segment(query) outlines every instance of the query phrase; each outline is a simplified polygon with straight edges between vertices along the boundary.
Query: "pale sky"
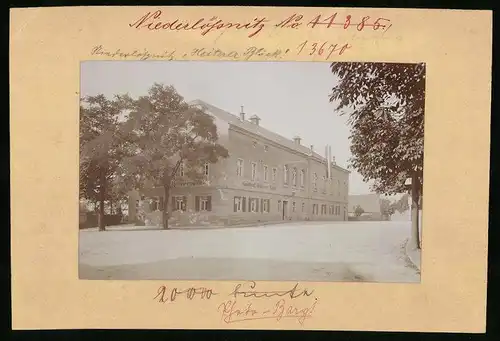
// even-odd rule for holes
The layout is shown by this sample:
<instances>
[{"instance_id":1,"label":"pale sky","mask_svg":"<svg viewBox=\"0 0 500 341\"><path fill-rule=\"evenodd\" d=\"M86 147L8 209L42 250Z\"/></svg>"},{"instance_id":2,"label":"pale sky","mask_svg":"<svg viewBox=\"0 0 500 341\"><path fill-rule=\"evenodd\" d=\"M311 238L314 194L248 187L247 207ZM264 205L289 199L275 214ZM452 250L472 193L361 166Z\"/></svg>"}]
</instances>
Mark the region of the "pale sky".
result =
<instances>
[{"instance_id":1,"label":"pale sky","mask_svg":"<svg viewBox=\"0 0 500 341\"><path fill-rule=\"evenodd\" d=\"M200 99L233 114L239 114L242 104L248 117L255 113L261 118L260 125L289 139L298 134L302 139L302 143L307 146L313 145L316 152L322 155L326 144L332 145L332 152L339 166L347 168L347 162L351 155L349 149L349 128L346 124L347 116L341 116L334 110L335 106L329 102L329 95L335 80L329 68L329 63L311 62L242 62L198 61L90 61L81 63L81 96L103 94L110 97L116 94L123 94L127 93L133 97L146 94L149 87L155 82L174 86L186 101ZM360 175L351 168L349 194L364 194L370 192L368 184L363 182Z\"/></svg>"}]
</instances>

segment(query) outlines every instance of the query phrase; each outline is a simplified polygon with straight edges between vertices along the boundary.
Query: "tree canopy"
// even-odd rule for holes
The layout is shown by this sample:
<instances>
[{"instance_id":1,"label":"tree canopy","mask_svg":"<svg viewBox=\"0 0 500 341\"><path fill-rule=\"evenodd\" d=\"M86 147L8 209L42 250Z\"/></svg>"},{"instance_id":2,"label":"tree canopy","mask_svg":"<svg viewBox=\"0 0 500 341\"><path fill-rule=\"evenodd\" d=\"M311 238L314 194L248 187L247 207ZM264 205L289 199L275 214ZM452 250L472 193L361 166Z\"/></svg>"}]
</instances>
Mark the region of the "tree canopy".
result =
<instances>
[{"instance_id":1,"label":"tree canopy","mask_svg":"<svg viewBox=\"0 0 500 341\"><path fill-rule=\"evenodd\" d=\"M135 99L127 95L117 95L111 100L102 95L86 97L82 99L80 111L80 197L88 200L100 202L100 216L104 215L103 205L105 201L122 199L130 190L157 187L164 188L165 206L168 201L170 188L175 186L179 170L183 166L182 179L207 181L204 171L206 164L216 163L218 159L228 157L228 150L218 143L218 134L214 119L201 108L189 105L173 87L155 83L146 95ZM166 208L164 211L164 226L167 226Z\"/></svg>"},{"instance_id":2,"label":"tree canopy","mask_svg":"<svg viewBox=\"0 0 500 341\"><path fill-rule=\"evenodd\" d=\"M129 136L123 129L120 119L123 109L117 101L108 99L103 95L85 97L81 100L80 111L80 198L86 199L93 202L99 202L100 213L99 218L99 229L104 230L104 202L120 200L125 193L114 185L121 160L130 152L126 147Z\"/></svg>"},{"instance_id":3,"label":"tree canopy","mask_svg":"<svg viewBox=\"0 0 500 341\"><path fill-rule=\"evenodd\" d=\"M204 165L216 163L219 159L228 157L228 150L218 143L218 134L214 119L201 108L187 104L181 95L173 87L155 83L149 90L147 95L134 99L127 95L117 97L123 107L127 108L126 130L132 132L134 137L134 154L123 159L120 165L120 182L128 188L142 189L161 186L164 190L164 205L168 204L170 189L176 186L179 179L204 183L208 181L205 172ZM167 210L164 209L163 225L167 229ZM180 177L179 171L182 166L183 173Z\"/></svg>"},{"instance_id":4,"label":"tree canopy","mask_svg":"<svg viewBox=\"0 0 500 341\"><path fill-rule=\"evenodd\" d=\"M331 64L331 70L335 77L336 83L330 95L330 100L341 114L349 115L348 122L351 128L350 136L352 157L349 164L363 176L365 181L374 180L373 188L377 193L390 194L406 192L405 180L416 173L421 194L422 188L424 125L425 73L425 64L375 63L336 62Z\"/></svg>"}]
</instances>

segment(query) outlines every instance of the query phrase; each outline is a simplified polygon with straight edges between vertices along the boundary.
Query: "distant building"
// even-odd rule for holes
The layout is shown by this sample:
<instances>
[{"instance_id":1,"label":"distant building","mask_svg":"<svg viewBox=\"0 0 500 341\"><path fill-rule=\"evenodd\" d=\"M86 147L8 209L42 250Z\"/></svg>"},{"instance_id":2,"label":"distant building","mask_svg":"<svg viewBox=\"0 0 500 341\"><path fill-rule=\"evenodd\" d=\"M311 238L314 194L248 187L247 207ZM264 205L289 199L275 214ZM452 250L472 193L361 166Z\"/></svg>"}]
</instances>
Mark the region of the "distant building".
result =
<instances>
[{"instance_id":1,"label":"distant building","mask_svg":"<svg viewBox=\"0 0 500 341\"><path fill-rule=\"evenodd\" d=\"M207 164L205 169L207 182L203 183L193 183L188 180L183 181L182 174L178 174L176 187L171 190L168 207L164 207L163 188L144 189L141 193L134 192L129 195L129 218L132 222L136 217L141 200L152 201L151 211L168 210L172 225L221 224L228 225L264 221L297 220L335 220L342 221L348 219L347 208L349 171L337 165L330 153L326 152L325 157L315 152L313 147L302 146L300 136L289 139L263 128L257 115L253 115L247 119L243 111L238 115L234 115L202 101L198 100L191 103L205 109L207 113L213 116L218 129L219 142L229 150L229 157L214 164Z\"/></svg>"},{"instance_id":2,"label":"distant building","mask_svg":"<svg viewBox=\"0 0 500 341\"><path fill-rule=\"evenodd\" d=\"M356 215L355 211L358 206L362 208L364 212L359 218L361 220L385 220L381 212L381 197L377 194L365 194L363 195L349 195L348 204L348 211L350 217L355 217Z\"/></svg>"}]
</instances>

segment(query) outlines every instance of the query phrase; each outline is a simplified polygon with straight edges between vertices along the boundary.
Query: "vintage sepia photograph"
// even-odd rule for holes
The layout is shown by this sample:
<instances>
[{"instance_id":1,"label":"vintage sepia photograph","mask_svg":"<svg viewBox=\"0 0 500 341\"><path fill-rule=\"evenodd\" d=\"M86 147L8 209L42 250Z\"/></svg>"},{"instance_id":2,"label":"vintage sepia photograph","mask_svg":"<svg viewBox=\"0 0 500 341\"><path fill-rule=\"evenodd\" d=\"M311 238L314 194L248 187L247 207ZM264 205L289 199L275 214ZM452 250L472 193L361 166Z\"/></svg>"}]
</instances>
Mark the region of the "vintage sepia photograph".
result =
<instances>
[{"instance_id":1,"label":"vintage sepia photograph","mask_svg":"<svg viewBox=\"0 0 500 341\"><path fill-rule=\"evenodd\" d=\"M127 61L86 61L81 63L79 130L80 161L79 172L79 278L83 280L244 280L419 283L421 273L425 84L425 63L333 62Z\"/></svg>"}]
</instances>

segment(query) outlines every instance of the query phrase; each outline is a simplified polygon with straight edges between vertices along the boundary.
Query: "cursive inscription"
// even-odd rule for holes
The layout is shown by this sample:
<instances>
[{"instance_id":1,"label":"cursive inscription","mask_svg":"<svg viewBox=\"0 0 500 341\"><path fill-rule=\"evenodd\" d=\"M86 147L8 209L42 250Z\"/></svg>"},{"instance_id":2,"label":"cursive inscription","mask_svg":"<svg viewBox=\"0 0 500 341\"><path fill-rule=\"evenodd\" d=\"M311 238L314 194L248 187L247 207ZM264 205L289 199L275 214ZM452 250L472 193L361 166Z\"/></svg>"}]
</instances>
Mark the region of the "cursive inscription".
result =
<instances>
[{"instance_id":1,"label":"cursive inscription","mask_svg":"<svg viewBox=\"0 0 500 341\"><path fill-rule=\"evenodd\" d=\"M154 299L154 300L158 300L159 303L174 302L178 296L182 296L188 299L188 300L192 300L197 297L201 299L209 299L213 296L218 294L211 289L205 288L204 287L196 288L193 287L181 290L177 288L171 289L169 293L166 286L160 286Z\"/></svg>"},{"instance_id":2,"label":"cursive inscription","mask_svg":"<svg viewBox=\"0 0 500 341\"><path fill-rule=\"evenodd\" d=\"M268 26L272 28L281 30L286 29L297 30L302 28L313 29L323 28L327 29L336 28L346 30L355 30L359 32L370 30L384 33L392 27L391 19L378 16L362 15L358 16L347 13L341 13L335 12L328 15L318 14L313 17L306 18L303 14L297 13L292 14L273 22L265 16L257 16L244 20L234 20L221 18L217 15L209 15L191 20L185 20L175 17L169 17L160 10L147 12L132 20L128 25L129 27L137 30L154 31L198 31L203 37L214 32L220 32L219 37L228 30L243 31L247 33L248 38L255 37Z\"/></svg>"},{"instance_id":3,"label":"cursive inscription","mask_svg":"<svg viewBox=\"0 0 500 341\"><path fill-rule=\"evenodd\" d=\"M311 318L318 301L317 297L313 303L305 307L290 303L286 300L282 298L263 309L254 308L251 302L240 306L236 300L229 300L219 305L218 311L221 315L221 320L227 324L250 320L273 319L279 321L284 318L297 320L302 326L307 318Z\"/></svg>"},{"instance_id":4,"label":"cursive inscription","mask_svg":"<svg viewBox=\"0 0 500 341\"><path fill-rule=\"evenodd\" d=\"M256 291L256 281L250 281L242 284L237 284L233 290L230 295L236 298L240 296L247 298L250 297L259 298L282 297L288 297L291 299L302 297L308 297L314 293L314 289L310 291L306 288L299 291L297 282L292 288L288 290L278 291Z\"/></svg>"},{"instance_id":5,"label":"cursive inscription","mask_svg":"<svg viewBox=\"0 0 500 341\"><path fill-rule=\"evenodd\" d=\"M248 31L248 37L252 37L258 34L264 27L265 23L269 21L266 17L257 17L247 22L231 21L224 20L215 15L209 18L204 17L192 21L176 18L172 20L164 19L162 10L158 10L154 12L148 12L128 25L129 27L137 29L145 29L151 31L163 30L176 31L200 31L202 36L204 36L211 32L218 31L222 31L223 34L225 30L231 29Z\"/></svg>"},{"instance_id":6,"label":"cursive inscription","mask_svg":"<svg viewBox=\"0 0 500 341\"><path fill-rule=\"evenodd\" d=\"M102 45L98 45L93 47L91 51L91 55L102 56L114 58L120 58L125 59L130 58L142 60L156 59L171 60L175 58L176 50L166 50L160 53L153 53L146 49L136 49L129 51L121 50L123 49L109 50L105 49Z\"/></svg>"}]
</instances>

